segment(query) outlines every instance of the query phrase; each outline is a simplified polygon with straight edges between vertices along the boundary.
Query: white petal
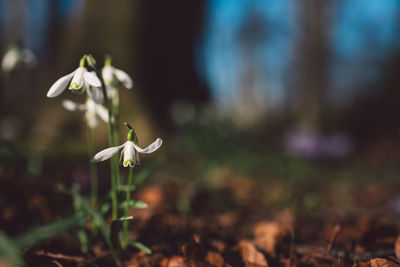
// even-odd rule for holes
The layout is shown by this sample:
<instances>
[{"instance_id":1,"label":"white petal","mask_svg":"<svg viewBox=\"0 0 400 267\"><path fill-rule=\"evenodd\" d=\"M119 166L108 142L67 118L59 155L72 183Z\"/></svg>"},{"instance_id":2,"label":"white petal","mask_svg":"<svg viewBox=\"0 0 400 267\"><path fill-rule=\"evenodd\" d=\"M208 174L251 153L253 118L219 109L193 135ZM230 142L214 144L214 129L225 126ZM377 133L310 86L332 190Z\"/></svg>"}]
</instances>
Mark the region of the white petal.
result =
<instances>
[{"instance_id":1,"label":"white petal","mask_svg":"<svg viewBox=\"0 0 400 267\"><path fill-rule=\"evenodd\" d=\"M84 67L80 67L75 70L69 89L78 91L82 91L81 90L84 85L84 78L83 76L86 71L87 73L87 69Z\"/></svg>"},{"instance_id":2,"label":"white petal","mask_svg":"<svg viewBox=\"0 0 400 267\"><path fill-rule=\"evenodd\" d=\"M99 152L95 155L91 161L92 162L97 162L106 160L110 158L115 154L118 153L119 150L124 147L126 143L123 144L119 146L113 147L112 147L105 149Z\"/></svg>"},{"instance_id":3,"label":"white petal","mask_svg":"<svg viewBox=\"0 0 400 267\"><path fill-rule=\"evenodd\" d=\"M102 70L102 75L104 80L107 84L111 84L113 80L113 67L111 66L104 66Z\"/></svg>"},{"instance_id":4,"label":"white petal","mask_svg":"<svg viewBox=\"0 0 400 267\"><path fill-rule=\"evenodd\" d=\"M58 79L51 87L47 93L47 97L51 98L55 97L59 95L66 89L72 78L74 74L74 72L71 73Z\"/></svg>"},{"instance_id":5,"label":"white petal","mask_svg":"<svg viewBox=\"0 0 400 267\"><path fill-rule=\"evenodd\" d=\"M96 110L97 115L105 122L108 123L109 119L109 117L108 110L103 106L99 104L96 104L95 108ZM111 122L114 123L114 117L111 117Z\"/></svg>"},{"instance_id":6,"label":"white petal","mask_svg":"<svg viewBox=\"0 0 400 267\"><path fill-rule=\"evenodd\" d=\"M134 167L134 161L135 149L132 141L127 141L124 149L124 153L123 166L126 167L129 165L129 167Z\"/></svg>"},{"instance_id":7,"label":"white petal","mask_svg":"<svg viewBox=\"0 0 400 267\"><path fill-rule=\"evenodd\" d=\"M89 98L88 98L86 102L86 108L87 110L85 114L85 117L89 127L92 128L93 128L97 127L98 123L98 121L96 109L96 104L93 99Z\"/></svg>"},{"instance_id":8,"label":"white petal","mask_svg":"<svg viewBox=\"0 0 400 267\"><path fill-rule=\"evenodd\" d=\"M80 104L72 101L70 100L63 100L62 103L63 107L70 111L82 111L86 109L86 106L84 104Z\"/></svg>"},{"instance_id":9,"label":"white petal","mask_svg":"<svg viewBox=\"0 0 400 267\"><path fill-rule=\"evenodd\" d=\"M121 70L114 68L114 73L117 78L127 89L131 89L133 86L133 82L129 75L125 72Z\"/></svg>"},{"instance_id":10,"label":"white petal","mask_svg":"<svg viewBox=\"0 0 400 267\"><path fill-rule=\"evenodd\" d=\"M116 90L117 90L116 88L110 85L106 85L107 93L108 100L109 99L113 99L116 94Z\"/></svg>"},{"instance_id":11,"label":"white petal","mask_svg":"<svg viewBox=\"0 0 400 267\"><path fill-rule=\"evenodd\" d=\"M90 72L85 72L83 75L84 78L87 83L92 86L97 87L101 87L101 82L99 78L94 74Z\"/></svg>"},{"instance_id":12,"label":"white petal","mask_svg":"<svg viewBox=\"0 0 400 267\"><path fill-rule=\"evenodd\" d=\"M85 114L86 121L88 126L93 129L97 127L99 122L99 120L96 115L95 113L87 112Z\"/></svg>"},{"instance_id":13,"label":"white petal","mask_svg":"<svg viewBox=\"0 0 400 267\"><path fill-rule=\"evenodd\" d=\"M133 142L133 145L138 152L143 153L147 153L145 154L151 153L157 150L162 144L162 139L158 138L155 141L147 147L143 149L139 147L135 144Z\"/></svg>"},{"instance_id":14,"label":"white petal","mask_svg":"<svg viewBox=\"0 0 400 267\"><path fill-rule=\"evenodd\" d=\"M94 100L97 103L103 103L103 94L101 88L97 87L93 87L89 85L86 82L86 91L90 98Z\"/></svg>"},{"instance_id":15,"label":"white petal","mask_svg":"<svg viewBox=\"0 0 400 267\"><path fill-rule=\"evenodd\" d=\"M7 72L12 70L17 64L19 60L20 56L20 54L17 49L13 48L7 51L3 58L2 65L2 70Z\"/></svg>"}]
</instances>

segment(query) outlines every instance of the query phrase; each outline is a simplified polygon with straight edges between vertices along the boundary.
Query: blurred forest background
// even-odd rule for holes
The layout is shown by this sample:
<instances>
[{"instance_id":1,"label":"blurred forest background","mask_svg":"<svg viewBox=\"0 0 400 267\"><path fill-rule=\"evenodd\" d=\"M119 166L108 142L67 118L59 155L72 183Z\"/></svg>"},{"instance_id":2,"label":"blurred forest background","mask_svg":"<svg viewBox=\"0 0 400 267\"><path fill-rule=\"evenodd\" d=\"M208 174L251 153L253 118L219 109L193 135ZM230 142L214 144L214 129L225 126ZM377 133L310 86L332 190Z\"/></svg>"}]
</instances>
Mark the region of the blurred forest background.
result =
<instances>
[{"instance_id":1,"label":"blurred forest background","mask_svg":"<svg viewBox=\"0 0 400 267\"><path fill-rule=\"evenodd\" d=\"M0 131L2 138L17 138L22 135L43 139L45 145L64 128L69 129L76 135L75 129L84 127L74 115L61 110L60 99L50 100L45 98L45 93L56 79L74 69L80 56L85 53L91 53L101 62L105 54L113 55L114 64L130 73L135 82L134 94L124 92L124 117L135 122L137 128L152 132L157 128L170 132L193 120L210 120L218 117L232 121L240 128L249 129L262 135L273 132L286 135L286 143L316 139L323 133L343 145L343 154L359 149L372 148L390 140L396 142L399 136L400 115L398 81L400 41L398 34L400 27L400 4L396 0L373 1L316 1L209 0L183 1L164 3L149 1L106 1L99 5L96 1L58 0L1 0L0 5L0 51L3 56L14 42L33 53L34 64L21 64L1 77L1 116ZM305 144L295 144L299 153L313 154ZM388 145L388 149L398 150L398 146Z\"/></svg>"},{"instance_id":2,"label":"blurred forest background","mask_svg":"<svg viewBox=\"0 0 400 267\"><path fill-rule=\"evenodd\" d=\"M399 131L400 123L400 2L396 0L306 0L217 0L139 1L124 0L110 1L77 0L0 0L0 54L4 55L16 44L22 56L12 69L3 69L0 86L0 129L1 155L3 163L17 155L26 161L26 168L36 174L46 167L44 159L53 158L73 161L74 157L85 158L85 123L78 114L65 111L60 104L63 99L75 96L65 93L56 99L46 99L46 92L57 79L75 69L81 56L89 52L102 64L105 54L111 55L115 66L129 72L135 83L133 91L122 91L122 120L130 122L136 128L142 144L147 144L156 137L163 137L165 144L163 153L170 155L167 160L173 170L182 175L199 176L193 172L207 169L200 162L206 161L212 166L229 166L237 170L272 174L276 168L279 174L309 177L302 164L309 160L321 163L344 164L353 171L353 162L359 164L356 172L364 170L364 166L375 167L374 172L367 172L373 179L390 171L392 179L397 177L400 155ZM106 126L101 126L96 133L99 149L106 146ZM183 166L185 160L199 167L189 170ZM366 174L355 174L349 176L365 178ZM306 160L299 165L290 160ZM184 160L173 161L181 155Z\"/></svg>"},{"instance_id":3,"label":"blurred forest background","mask_svg":"<svg viewBox=\"0 0 400 267\"><path fill-rule=\"evenodd\" d=\"M320 245L332 248L335 237L331 230L338 224L348 225L338 241L343 251L381 251L383 242L392 250L399 231L400 193L400 0L183 0L167 1L141 0L0 0L0 230L12 237L34 226L74 211L73 202L56 185L79 183L84 194L89 193L89 172L86 137L87 131L83 115L65 110L60 103L66 98L83 102L82 96L65 92L56 98L47 98L46 93L57 79L75 70L83 54L92 54L101 67L107 54L112 56L114 66L127 72L135 82L132 90L121 89L121 144L126 134L122 122L127 121L135 128L142 148L160 136L164 144L154 155L141 157L142 163L133 173L139 184L146 182L133 196L150 204L144 212L135 210L135 235L152 249L166 258L181 253L180 246L192 239L192 233L205 232L224 241L228 248L221 255L235 262L240 241L251 236L251 229L258 222L287 210L296 231L286 242L292 254L292 243ZM98 163L100 193L104 195L111 186L106 163ZM107 147L107 126L100 124L95 133L97 152ZM391 227L375 232L375 218L389 218ZM57 248L64 252L69 243L62 241ZM280 259L267 251L267 261ZM351 265L357 257L349 254L346 260ZM57 247L47 242L49 250ZM372 222L363 219L366 214Z\"/></svg>"}]
</instances>

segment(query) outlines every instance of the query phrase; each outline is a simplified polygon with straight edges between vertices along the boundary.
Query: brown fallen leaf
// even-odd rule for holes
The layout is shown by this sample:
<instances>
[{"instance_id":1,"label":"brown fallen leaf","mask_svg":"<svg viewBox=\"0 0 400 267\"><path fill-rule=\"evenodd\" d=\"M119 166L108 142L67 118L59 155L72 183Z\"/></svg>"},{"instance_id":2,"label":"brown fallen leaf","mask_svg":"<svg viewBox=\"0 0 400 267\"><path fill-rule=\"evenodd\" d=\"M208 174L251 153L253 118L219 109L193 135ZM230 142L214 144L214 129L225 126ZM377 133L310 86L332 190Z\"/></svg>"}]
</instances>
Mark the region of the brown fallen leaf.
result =
<instances>
[{"instance_id":1,"label":"brown fallen leaf","mask_svg":"<svg viewBox=\"0 0 400 267\"><path fill-rule=\"evenodd\" d=\"M212 247L216 249L217 251L221 253L225 251L226 247L226 245L223 241L219 240L215 240L211 241L211 243Z\"/></svg>"},{"instance_id":2,"label":"brown fallen leaf","mask_svg":"<svg viewBox=\"0 0 400 267\"><path fill-rule=\"evenodd\" d=\"M135 217L140 219L143 223L150 219L157 211L160 207L163 202L163 195L162 190L160 187L154 186L142 187L135 197L137 199L143 201L149 205L146 209L139 209L131 210L131 212L134 212Z\"/></svg>"},{"instance_id":3,"label":"brown fallen leaf","mask_svg":"<svg viewBox=\"0 0 400 267\"><path fill-rule=\"evenodd\" d=\"M54 260L52 262L58 267L63 267L63 265L61 265L58 261Z\"/></svg>"},{"instance_id":4,"label":"brown fallen leaf","mask_svg":"<svg viewBox=\"0 0 400 267\"><path fill-rule=\"evenodd\" d=\"M219 267L223 267L224 265L224 261L223 257L219 253L211 251L209 251L206 256L204 260L212 266Z\"/></svg>"},{"instance_id":5,"label":"brown fallen leaf","mask_svg":"<svg viewBox=\"0 0 400 267\"><path fill-rule=\"evenodd\" d=\"M257 246L259 248L274 257L276 257L276 252L275 248L279 242L280 236L282 235L282 231L280 226L279 223L272 221L266 222L268 221L264 221L255 225L253 228L254 239Z\"/></svg>"},{"instance_id":6,"label":"brown fallen leaf","mask_svg":"<svg viewBox=\"0 0 400 267\"><path fill-rule=\"evenodd\" d=\"M160 266L163 267L203 267L210 266L206 263L201 261L196 261L180 256L176 256L173 256L168 259L165 259L161 261Z\"/></svg>"},{"instance_id":7,"label":"brown fallen leaf","mask_svg":"<svg viewBox=\"0 0 400 267\"><path fill-rule=\"evenodd\" d=\"M257 249L254 244L250 241L246 240L242 240L241 242L240 240L239 246L240 252L244 263L245 263L246 267L253 267L257 266L261 267L265 267L269 266L263 254L259 251Z\"/></svg>"},{"instance_id":8,"label":"brown fallen leaf","mask_svg":"<svg viewBox=\"0 0 400 267\"><path fill-rule=\"evenodd\" d=\"M366 262L359 262L354 264L353 267L400 267L400 264L394 262L383 258L376 258Z\"/></svg>"},{"instance_id":9,"label":"brown fallen leaf","mask_svg":"<svg viewBox=\"0 0 400 267\"><path fill-rule=\"evenodd\" d=\"M189 265L187 265L183 257L181 256L173 256L168 259L166 258L163 260L162 261L160 265L163 267L189 267Z\"/></svg>"},{"instance_id":10,"label":"brown fallen leaf","mask_svg":"<svg viewBox=\"0 0 400 267\"><path fill-rule=\"evenodd\" d=\"M56 253L46 252L42 250L38 251L34 254L41 256L45 256L56 259L71 261L79 263L85 262L85 260L83 257L79 256L73 256L65 255L60 253Z\"/></svg>"},{"instance_id":11,"label":"brown fallen leaf","mask_svg":"<svg viewBox=\"0 0 400 267\"><path fill-rule=\"evenodd\" d=\"M294 220L292 212L286 211L279 215L277 219L273 221L263 221L254 225L253 229L253 233L255 241L256 246L263 251L267 253L273 257L277 257L277 246L281 247L285 240L289 238L293 230L293 222Z\"/></svg>"}]
</instances>

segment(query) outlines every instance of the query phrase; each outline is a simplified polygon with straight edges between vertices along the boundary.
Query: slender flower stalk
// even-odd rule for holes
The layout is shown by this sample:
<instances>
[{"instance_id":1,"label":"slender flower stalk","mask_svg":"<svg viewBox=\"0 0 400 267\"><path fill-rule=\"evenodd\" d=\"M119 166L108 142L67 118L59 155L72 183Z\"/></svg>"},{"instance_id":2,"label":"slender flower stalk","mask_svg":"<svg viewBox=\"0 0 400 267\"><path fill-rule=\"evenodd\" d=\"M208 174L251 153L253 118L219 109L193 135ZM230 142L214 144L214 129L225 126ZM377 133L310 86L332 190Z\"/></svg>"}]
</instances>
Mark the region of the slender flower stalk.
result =
<instances>
[{"instance_id":1,"label":"slender flower stalk","mask_svg":"<svg viewBox=\"0 0 400 267\"><path fill-rule=\"evenodd\" d=\"M92 55L88 55L86 58L88 64L94 71L98 77L99 77L104 98L104 103L108 111L108 141L110 146L114 146L114 132L112 120L112 109L109 102L106 86L101 72L97 66L96 62ZM112 219L115 220L118 218L118 200L117 189L119 182L119 176L118 159L112 156L110 165L111 171L111 185L112 207Z\"/></svg>"},{"instance_id":2,"label":"slender flower stalk","mask_svg":"<svg viewBox=\"0 0 400 267\"><path fill-rule=\"evenodd\" d=\"M91 201L93 206L97 208L98 200L98 178L97 167L94 162L90 162L91 192ZM95 146L94 133L93 128L89 127L87 127L88 137L88 145L89 159L90 159L94 156L95 152Z\"/></svg>"},{"instance_id":3,"label":"slender flower stalk","mask_svg":"<svg viewBox=\"0 0 400 267\"><path fill-rule=\"evenodd\" d=\"M98 117L102 118L103 120L108 121L107 112L105 108L98 103L99 99L99 90L101 83L96 74L88 71L85 67L87 58L85 54L80 60L79 67L71 73L60 78L53 84L47 93L47 97L52 98L59 95L68 87L71 92L80 93L87 92L87 99L85 104L79 104L69 100L64 100L62 104L67 109L71 111L85 111L85 115L88 131L88 150L90 159L94 155L95 149L93 130L98 124ZM91 198L93 205L96 205L98 194L98 179L96 166L92 163L90 163L90 169L91 193Z\"/></svg>"},{"instance_id":4,"label":"slender flower stalk","mask_svg":"<svg viewBox=\"0 0 400 267\"><path fill-rule=\"evenodd\" d=\"M108 113L106 109L102 105L97 103L88 95L85 104L81 104L68 100L63 100L62 104L67 110L72 111L85 111L85 119L87 127L88 135L88 148L89 160L94 156L95 152L94 130L93 129L97 127L99 122L99 118L108 123ZM91 200L93 205L96 206L97 205L98 191L98 180L97 169L94 163L90 162L90 170L91 192ZM113 118L110 120L113 121Z\"/></svg>"},{"instance_id":5,"label":"slender flower stalk","mask_svg":"<svg viewBox=\"0 0 400 267\"><path fill-rule=\"evenodd\" d=\"M131 196L133 181L133 168L132 166L129 170L127 185L126 196L125 204L126 204L124 212L124 216L127 217L129 216L129 210L130 206ZM124 242L126 248L129 245L130 239L129 225L129 221L125 221L123 222Z\"/></svg>"},{"instance_id":6,"label":"slender flower stalk","mask_svg":"<svg viewBox=\"0 0 400 267\"><path fill-rule=\"evenodd\" d=\"M112 60L111 56L106 56L104 67L102 69L102 75L107 89L107 93L112 105L113 113L116 120L115 128L115 132L116 142L120 141L119 140L119 130L120 108L120 94L119 89L121 85L127 89L131 89L133 86L133 82L130 76L125 72L112 66Z\"/></svg>"},{"instance_id":7,"label":"slender flower stalk","mask_svg":"<svg viewBox=\"0 0 400 267\"><path fill-rule=\"evenodd\" d=\"M119 90L115 90L115 94L112 100L112 103L113 113L118 123L115 124L115 130L116 142L119 141L120 131L120 124L119 126L120 118L120 94Z\"/></svg>"}]
</instances>

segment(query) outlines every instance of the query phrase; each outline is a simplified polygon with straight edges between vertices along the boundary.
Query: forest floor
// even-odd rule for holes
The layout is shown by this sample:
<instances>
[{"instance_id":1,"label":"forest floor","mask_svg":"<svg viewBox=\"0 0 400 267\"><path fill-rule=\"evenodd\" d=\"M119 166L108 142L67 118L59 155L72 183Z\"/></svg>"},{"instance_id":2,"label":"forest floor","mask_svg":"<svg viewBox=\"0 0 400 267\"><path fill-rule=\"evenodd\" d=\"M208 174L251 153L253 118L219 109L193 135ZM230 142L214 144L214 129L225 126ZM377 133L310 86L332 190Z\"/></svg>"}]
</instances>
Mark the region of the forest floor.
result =
<instances>
[{"instance_id":1,"label":"forest floor","mask_svg":"<svg viewBox=\"0 0 400 267\"><path fill-rule=\"evenodd\" d=\"M372 157L366 157L348 162L328 161L310 162L272 154L251 154L249 149L237 151L229 150L229 158L205 149L195 153L191 151L157 165L157 169L133 194L133 198L148 203L147 209L132 209L131 239L143 243L152 250L150 255L135 248L129 248L120 256L124 266L289 266L400 266L400 188L399 171L396 162L379 161ZM59 185L71 186L74 182L80 184L84 193L88 193L88 169L85 156L72 161L47 160L38 176L27 174L21 166L21 159L14 157L5 161L1 168L0 191L0 230L12 239L29 230L48 222L74 213L73 199L69 195L59 191ZM73 228L34 245L24 252L23 258L27 266L115 266L112 255L101 235L91 241L87 251L82 252L78 236L78 228ZM102 194L108 189L108 164L99 166ZM89 232L94 226L89 222L85 227ZM0 266L13 266L8 264L0 258ZM22 159L23 164L30 164Z\"/></svg>"},{"instance_id":2,"label":"forest floor","mask_svg":"<svg viewBox=\"0 0 400 267\"><path fill-rule=\"evenodd\" d=\"M307 186L255 179L224 169L216 169L210 174L214 183L208 186L172 181L145 184L134 193L134 198L148 202L148 209L133 210L132 238L145 244L153 251L150 256L136 249L129 249L123 257L125 266L400 266L396 256L400 256L400 240L397 235L400 224L400 197L398 187L391 184L365 184L333 183L320 178L325 187L313 188ZM12 236L42 223L73 212L72 198L57 191L57 184L66 180L71 173L52 170L41 179L11 179L14 174L10 173L2 177L0 188L3 203L0 210L1 230ZM81 253L76 230L72 230L44 241L28 250L23 257L29 266L113 266L113 258L101 238L94 242L86 253ZM74 177L81 175L77 169Z\"/></svg>"}]
</instances>

